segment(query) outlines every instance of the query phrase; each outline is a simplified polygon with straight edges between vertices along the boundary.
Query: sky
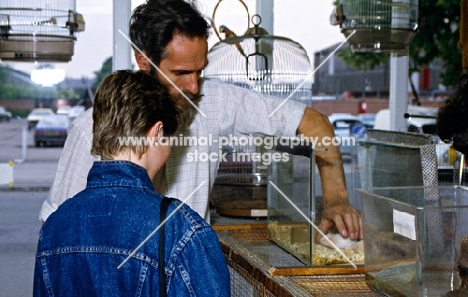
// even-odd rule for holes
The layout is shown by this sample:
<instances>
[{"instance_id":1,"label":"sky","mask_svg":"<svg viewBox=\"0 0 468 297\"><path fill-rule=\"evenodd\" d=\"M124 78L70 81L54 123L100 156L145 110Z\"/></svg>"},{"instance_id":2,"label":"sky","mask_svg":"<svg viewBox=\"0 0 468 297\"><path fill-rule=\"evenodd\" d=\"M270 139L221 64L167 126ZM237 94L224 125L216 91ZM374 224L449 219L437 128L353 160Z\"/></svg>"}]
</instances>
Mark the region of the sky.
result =
<instances>
[{"instance_id":1,"label":"sky","mask_svg":"<svg viewBox=\"0 0 468 297\"><path fill-rule=\"evenodd\" d=\"M345 37L340 32L339 27L330 25L329 18L333 8L333 0L274 0L274 35L286 37L301 44L307 52L312 64L315 52L343 41ZM58 69L64 69L67 77L74 78L80 78L84 77L92 79L95 71L99 70L106 59L112 55L113 41L112 26L112 0L76 0L76 12L83 14L86 25L85 31L78 34L74 49L74 54L71 61L67 63L53 63L54 67ZM240 36L248 28L246 11L239 0L223 0L219 5L216 11L214 21L216 26L223 24L230 28ZM218 0L198 0L200 10L205 14L211 17ZM29 73L38 66L32 62L25 63L15 62L7 62L13 68L25 71ZM251 16L256 13L256 0L243 0L247 6ZM208 40L210 48L220 40L213 32ZM131 0L132 9L145 1L142 0Z\"/></svg>"}]
</instances>

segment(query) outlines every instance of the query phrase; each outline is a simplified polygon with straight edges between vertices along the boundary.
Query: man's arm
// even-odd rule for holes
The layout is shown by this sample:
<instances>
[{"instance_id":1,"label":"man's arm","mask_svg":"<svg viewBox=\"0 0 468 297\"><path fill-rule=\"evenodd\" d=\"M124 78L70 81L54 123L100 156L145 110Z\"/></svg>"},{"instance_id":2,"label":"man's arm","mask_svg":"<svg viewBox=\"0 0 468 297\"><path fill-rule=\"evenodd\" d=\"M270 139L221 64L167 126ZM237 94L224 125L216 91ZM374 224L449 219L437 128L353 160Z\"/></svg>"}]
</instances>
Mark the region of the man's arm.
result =
<instances>
[{"instance_id":1,"label":"man's arm","mask_svg":"<svg viewBox=\"0 0 468 297\"><path fill-rule=\"evenodd\" d=\"M282 101L281 99L220 82L205 80L203 92L207 98L219 98L219 119L220 135L226 136L230 133L251 134L258 134L291 137L299 132L310 137L334 137L334 130L328 119L328 117L312 109L306 108L305 104L294 100L289 100L277 110L278 104ZM320 171L325 209L322 215L321 229L325 232L334 224L343 236L355 239L362 235L360 216L358 212L349 204L340 152L338 147L327 147L328 152L316 152L317 163Z\"/></svg>"},{"instance_id":2,"label":"man's arm","mask_svg":"<svg viewBox=\"0 0 468 297\"><path fill-rule=\"evenodd\" d=\"M331 145L324 147L326 151L320 150L316 150L315 154L321 179L322 192L324 204L324 209L322 214L321 229L325 234L333 224L343 237L348 237L353 240L363 238L361 220L360 214L349 204L341 155L338 146ZM309 137L318 137L320 142L325 136L331 140L334 136L334 130L328 119L328 117L310 108L306 108L304 115L298 128L298 132Z\"/></svg>"}]
</instances>

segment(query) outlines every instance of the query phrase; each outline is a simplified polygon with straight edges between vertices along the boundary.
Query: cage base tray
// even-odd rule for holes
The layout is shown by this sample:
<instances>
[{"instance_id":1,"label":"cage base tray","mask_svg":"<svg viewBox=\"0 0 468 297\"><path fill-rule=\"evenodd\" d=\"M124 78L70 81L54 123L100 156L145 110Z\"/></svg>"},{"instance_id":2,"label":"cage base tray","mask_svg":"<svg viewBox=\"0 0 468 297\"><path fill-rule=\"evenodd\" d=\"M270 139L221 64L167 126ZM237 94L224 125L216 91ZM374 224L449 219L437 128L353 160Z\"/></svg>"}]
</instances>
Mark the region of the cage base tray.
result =
<instances>
[{"instance_id":1,"label":"cage base tray","mask_svg":"<svg viewBox=\"0 0 468 297\"><path fill-rule=\"evenodd\" d=\"M242 217L267 217L267 199L235 199L237 200L223 201L216 204L216 210L218 214L227 216Z\"/></svg>"}]
</instances>

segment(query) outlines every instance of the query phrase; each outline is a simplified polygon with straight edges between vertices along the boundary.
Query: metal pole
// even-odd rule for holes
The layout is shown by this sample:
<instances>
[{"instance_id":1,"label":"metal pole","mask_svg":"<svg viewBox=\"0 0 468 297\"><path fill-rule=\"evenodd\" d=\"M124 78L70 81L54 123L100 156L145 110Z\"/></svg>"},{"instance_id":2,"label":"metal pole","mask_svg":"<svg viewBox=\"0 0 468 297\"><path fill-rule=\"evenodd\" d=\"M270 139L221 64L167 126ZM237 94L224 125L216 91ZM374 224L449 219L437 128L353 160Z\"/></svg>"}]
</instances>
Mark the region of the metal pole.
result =
<instances>
[{"instance_id":1,"label":"metal pole","mask_svg":"<svg viewBox=\"0 0 468 297\"><path fill-rule=\"evenodd\" d=\"M26 160L27 158L27 141L28 137L27 132L27 124L24 124L22 128L22 160Z\"/></svg>"},{"instance_id":2,"label":"metal pole","mask_svg":"<svg viewBox=\"0 0 468 297\"><path fill-rule=\"evenodd\" d=\"M22 163L22 162L26 161L27 157L27 152L28 134L28 124L26 120L21 120L23 121L22 130L22 158L20 159L15 159L14 161L18 163Z\"/></svg>"},{"instance_id":3,"label":"metal pole","mask_svg":"<svg viewBox=\"0 0 468 297\"><path fill-rule=\"evenodd\" d=\"M274 35L274 0L257 0L256 4L257 14L261 15L262 21L262 22L260 26L266 30L270 35Z\"/></svg>"},{"instance_id":4,"label":"metal pole","mask_svg":"<svg viewBox=\"0 0 468 297\"><path fill-rule=\"evenodd\" d=\"M123 32L127 37L129 30L129 22L131 15L131 1L129 0L121 1L123 0L113 0L113 71L124 69L132 69L131 58L131 45L119 32L119 30Z\"/></svg>"},{"instance_id":5,"label":"metal pole","mask_svg":"<svg viewBox=\"0 0 468 297\"><path fill-rule=\"evenodd\" d=\"M407 111L408 99L408 79L409 61L409 57L407 56L398 57L397 55L392 53L391 55L390 82L390 96L389 100L390 120L390 130L397 131L406 131L406 120L404 119L404 115Z\"/></svg>"},{"instance_id":6,"label":"metal pole","mask_svg":"<svg viewBox=\"0 0 468 297\"><path fill-rule=\"evenodd\" d=\"M408 93L409 53L407 52L404 54L391 53L390 70L390 94L389 99L390 121L390 130L397 131L406 131L407 127L406 120L403 116L407 112L408 100ZM392 8L392 25L396 25L400 23L402 19L409 19L409 11L398 9L396 6ZM410 0L402 0L401 2L409 4Z\"/></svg>"}]
</instances>

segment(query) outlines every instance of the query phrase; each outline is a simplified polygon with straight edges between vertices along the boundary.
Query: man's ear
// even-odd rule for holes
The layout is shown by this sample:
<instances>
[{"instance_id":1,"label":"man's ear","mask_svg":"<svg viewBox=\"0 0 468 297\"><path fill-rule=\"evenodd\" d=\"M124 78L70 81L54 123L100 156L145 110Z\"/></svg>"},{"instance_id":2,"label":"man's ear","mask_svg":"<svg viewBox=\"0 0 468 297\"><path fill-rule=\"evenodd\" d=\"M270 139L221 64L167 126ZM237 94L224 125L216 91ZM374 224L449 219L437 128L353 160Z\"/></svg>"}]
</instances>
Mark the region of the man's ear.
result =
<instances>
[{"instance_id":1,"label":"man's ear","mask_svg":"<svg viewBox=\"0 0 468 297\"><path fill-rule=\"evenodd\" d=\"M145 51L142 52L146 55L141 54L139 51L135 51L134 56L135 54L135 59L140 70L148 72L150 71L151 67L150 63L147 58L146 53Z\"/></svg>"}]
</instances>

